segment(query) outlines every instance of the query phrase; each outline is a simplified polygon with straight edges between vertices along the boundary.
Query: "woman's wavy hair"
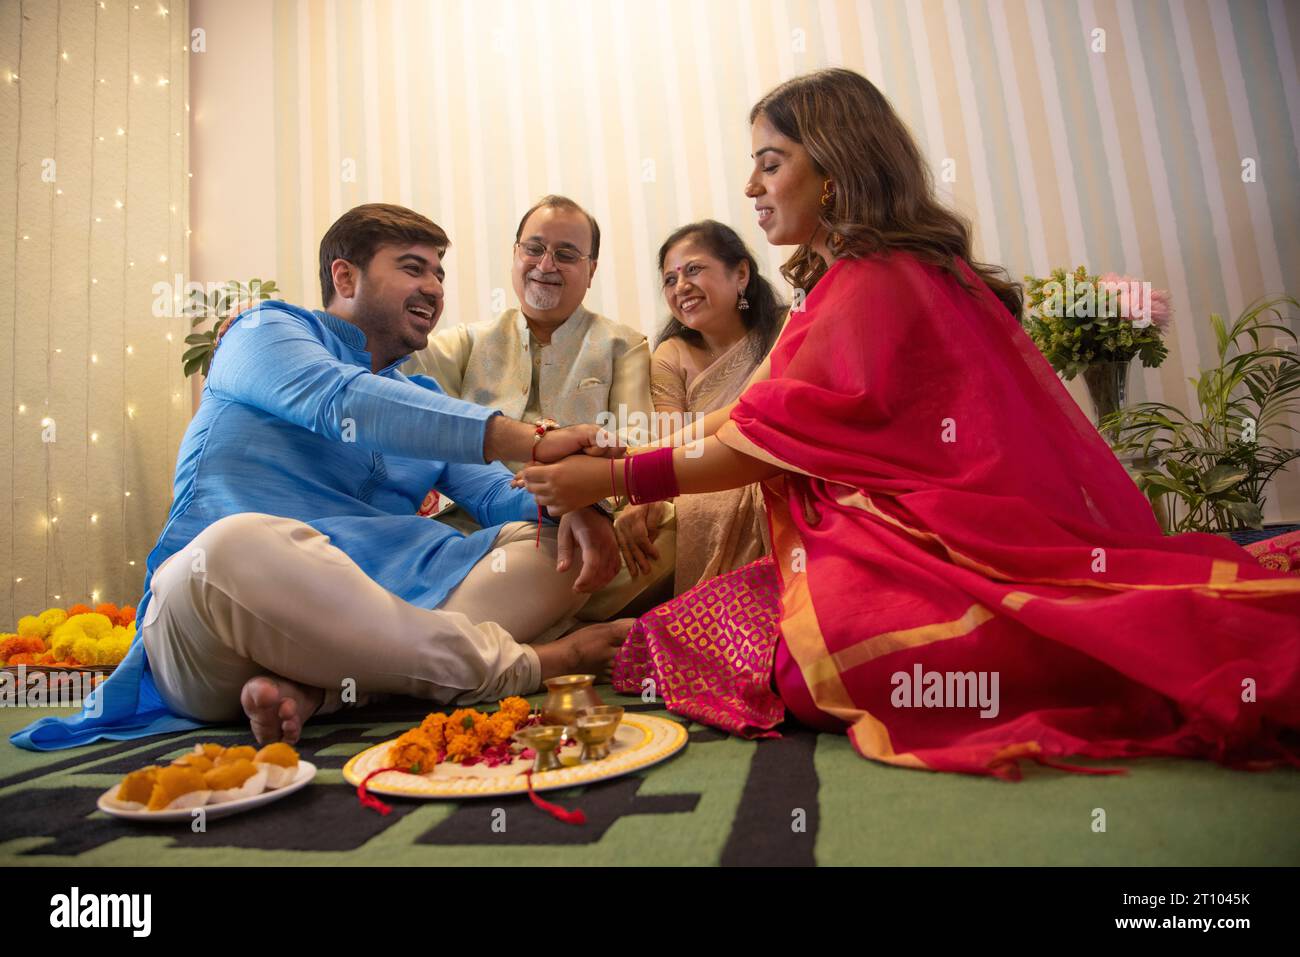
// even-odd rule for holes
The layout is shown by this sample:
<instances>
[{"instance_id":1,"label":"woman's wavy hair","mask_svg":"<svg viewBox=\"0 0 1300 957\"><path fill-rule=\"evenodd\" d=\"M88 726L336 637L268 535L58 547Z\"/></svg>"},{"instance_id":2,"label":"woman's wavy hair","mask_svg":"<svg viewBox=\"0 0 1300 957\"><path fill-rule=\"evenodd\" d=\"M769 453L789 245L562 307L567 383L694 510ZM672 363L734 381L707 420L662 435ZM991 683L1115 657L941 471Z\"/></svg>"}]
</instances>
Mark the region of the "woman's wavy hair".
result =
<instances>
[{"instance_id":1,"label":"woman's wavy hair","mask_svg":"<svg viewBox=\"0 0 1300 957\"><path fill-rule=\"evenodd\" d=\"M739 312L748 334L754 360L761 361L773 344L781 327L786 305L781 301L772 285L761 274L753 254L740 236L730 226L709 219L687 224L674 231L662 244L658 253L658 265L661 276L669 249L686 239L692 238L701 243L709 253L734 271L743 261L749 264L749 279L743 293L750 307ZM671 316L656 340L655 347L674 336L692 344L704 348L704 339L698 332Z\"/></svg>"},{"instance_id":2,"label":"woman's wavy hair","mask_svg":"<svg viewBox=\"0 0 1300 957\"><path fill-rule=\"evenodd\" d=\"M819 220L828 235L828 248L835 257L861 258L893 250L905 251L952 274L965 289L972 291L955 266L955 257L962 258L1018 320L1023 306L1022 287L1001 267L974 262L970 256L970 221L941 205L934 197L932 173L908 129L884 96L868 79L850 70L835 67L789 79L765 95L750 111L750 124L762 116L782 135L803 145L820 175L833 180L833 200L822 208ZM782 267L782 274L795 288L810 291L829 266L808 244L803 244Z\"/></svg>"}]
</instances>

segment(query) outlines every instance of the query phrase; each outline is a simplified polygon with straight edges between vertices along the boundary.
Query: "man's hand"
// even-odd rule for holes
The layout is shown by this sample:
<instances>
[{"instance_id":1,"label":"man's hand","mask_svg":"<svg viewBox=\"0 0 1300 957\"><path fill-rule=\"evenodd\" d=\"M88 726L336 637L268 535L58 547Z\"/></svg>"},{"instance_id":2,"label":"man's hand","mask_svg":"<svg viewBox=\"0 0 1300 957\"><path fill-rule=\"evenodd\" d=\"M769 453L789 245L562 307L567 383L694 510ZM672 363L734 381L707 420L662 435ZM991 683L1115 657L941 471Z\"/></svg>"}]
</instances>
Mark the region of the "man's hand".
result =
<instances>
[{"instance_id":1,"label":"man's hand","mask_svg":"<svg viewBox=\"0 0 1300 957\"><path fill-rule=\"evenodd\" d=\"M549 431L539 440L536 436L536 427L501 415L495 415L488 420L485 436L484 459L488 462L494 461L517 462L523 461L554 462L573 454L581 453L597 457L617 457L623 454L624 448L615 435L591 424L572 426Z\"/></svg>"},{"instance_id":2,"label":"man's hand","mask_svg":"<svg viewBox=\"0 0 1300 957\"><path fill-rule=\"evenodd\" d=\"M660 553L654 543L667 510L663 502L654 502L643 505L628 505L618 515L614 523L614 533L625 564L631 576L650 572L652 562L659 559Z\"/></svg>"},{"instance_id":3,"label":"man's hand","mask_svg":"<svg viewBox=\"0 0 1300 957\"><path fill-rule=\"evenodd\" d=\"M534 460L543 463L554 463L570 455L581 453L596 457L620 457L624 449L617 436L595 425L582 424L551 430L537 442L532 451Z\"/></svg>"},{"instance_id":4,"label":"man's hand","mask_svg":"<svg viewBox=\"0 0 1300 957\"><path fill-rule=\"evenodd\" d=\"M582 569L572 589L578 593L596 592L614 578L620 567L620 554L609 519L591 509L584 508L566 514L561 518L558 530L558 552L557 571L563 572L571 566L575 542L581 553Z\"/></svg>"}]
</instances>

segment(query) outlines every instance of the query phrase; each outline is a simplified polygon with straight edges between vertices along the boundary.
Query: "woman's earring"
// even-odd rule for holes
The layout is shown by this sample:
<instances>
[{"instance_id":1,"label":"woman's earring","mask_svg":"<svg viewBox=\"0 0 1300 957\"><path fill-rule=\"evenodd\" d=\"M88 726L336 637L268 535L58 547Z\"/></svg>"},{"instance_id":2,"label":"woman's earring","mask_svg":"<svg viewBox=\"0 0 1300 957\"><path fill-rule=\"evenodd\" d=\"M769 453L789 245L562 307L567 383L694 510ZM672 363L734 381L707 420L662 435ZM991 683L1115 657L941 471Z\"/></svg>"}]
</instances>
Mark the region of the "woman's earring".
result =
<instances>
[{"instance_id":1,"label":"woman's earring","mask_svg":"<svg viewBox=\"0 0 1300 957\"><path fill-rule=\"evenodd\" d=\"M742 294L739 295L737 303L737 308L742 311L747 310L750 308L747 298Z\"/></svg>"},{"instance_id":2,"label":"woman's earring","mask_svg":"<svg viewBox=\"0 0 1300 957\"><path fill-rule=\"evenodd\" d=\"M833 185L832 180L828 178L824 182L823 193L821 197L821 206L826 207L830 205L833 198L833 193L832 189Z\"/></svg>"}]
</instances>

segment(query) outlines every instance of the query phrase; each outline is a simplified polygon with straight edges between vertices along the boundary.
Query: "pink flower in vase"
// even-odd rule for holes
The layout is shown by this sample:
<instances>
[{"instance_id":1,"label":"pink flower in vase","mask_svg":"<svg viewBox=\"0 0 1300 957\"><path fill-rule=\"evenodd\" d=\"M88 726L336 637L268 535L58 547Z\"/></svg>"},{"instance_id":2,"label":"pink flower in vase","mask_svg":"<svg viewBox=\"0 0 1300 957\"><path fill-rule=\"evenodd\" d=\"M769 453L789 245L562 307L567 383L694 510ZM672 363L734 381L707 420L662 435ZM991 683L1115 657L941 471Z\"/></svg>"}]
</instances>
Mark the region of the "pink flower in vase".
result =
<instances>
[{"instance_id":1,"label":"pink flower in vase","mask_svg":"<svg viewBox=\"0 0 1300 957\"><path fill-rule=\"evenodd\" d=\"M1134 328L1145 328L1154 324L1162 334L1167 327L1173 314L1168 290L1153 290L1150 284L1135 277L1113 273L1107 273L1098 277L1098 300L1116 303L1118 316L1131 322Z\"/></svg>"},{"instance_id":2,"label":"pink flower in vase","mask_svg":"<svg viewBox=\"0 0 1300 957\"><path fill-rule=\"evenodd\" d=\"M1162 333L1169 325L1172 317L1172 308L1170 292L1166 290L1156 290L1151 293L1150 310L1150 318Z\"/></svg>"}]
</instances>

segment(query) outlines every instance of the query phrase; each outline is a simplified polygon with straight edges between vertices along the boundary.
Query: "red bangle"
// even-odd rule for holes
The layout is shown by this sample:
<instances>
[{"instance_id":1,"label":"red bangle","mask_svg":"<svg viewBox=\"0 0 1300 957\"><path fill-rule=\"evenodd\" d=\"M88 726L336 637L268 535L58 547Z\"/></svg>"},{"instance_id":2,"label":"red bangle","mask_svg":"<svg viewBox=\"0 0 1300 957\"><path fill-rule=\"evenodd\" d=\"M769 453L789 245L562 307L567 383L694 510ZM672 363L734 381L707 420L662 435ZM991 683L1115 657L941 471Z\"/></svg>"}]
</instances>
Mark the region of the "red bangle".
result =
<instances>
[{"instance_id":1,"label":"red bangle","mask_svg":"<svg viewBox=\"0 0 1300 957\"><path fill-rule=\"evenodd\" d=\"M670 499L680 494L673 464L673 448L666 447L625 459L625 490L632 504L642 504ZM633 457L637 460L637 465L630 462Z\"/></svg>"}]
</instances>

